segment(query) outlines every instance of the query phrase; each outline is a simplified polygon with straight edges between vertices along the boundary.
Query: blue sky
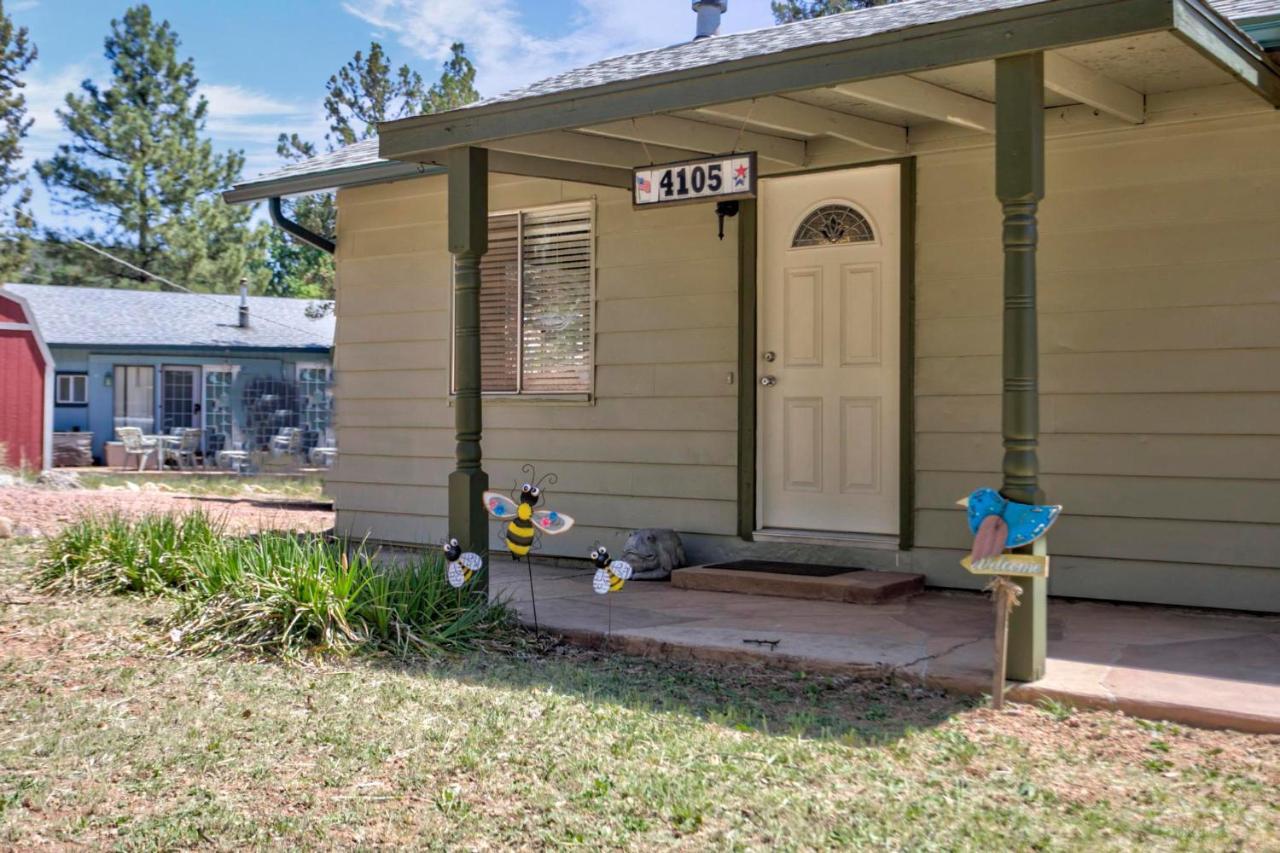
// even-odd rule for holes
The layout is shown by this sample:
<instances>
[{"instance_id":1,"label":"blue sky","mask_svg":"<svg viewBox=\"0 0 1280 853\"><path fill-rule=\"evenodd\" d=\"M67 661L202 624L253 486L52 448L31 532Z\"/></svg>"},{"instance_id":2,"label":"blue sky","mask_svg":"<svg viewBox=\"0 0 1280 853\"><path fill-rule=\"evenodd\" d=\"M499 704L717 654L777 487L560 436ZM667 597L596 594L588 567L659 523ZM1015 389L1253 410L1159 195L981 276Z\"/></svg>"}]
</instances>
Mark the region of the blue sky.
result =
<instances>
[{"instance_id":1,"label":"blue sky","mask_svg":"<svg viewBox=\"0 0 1280 853\"><path fill-rule=\"evenodd\" d=\"M464 41L478 68L478 89L489 96L595 59L684 41L692 35L695 17L687 0L355 0L155 0L150 4L156 17L169 20L182 40L181 55L193 57L202 90L210 102L208 130L219 149L242 149L247 157L246 176L275 167L274 139L279 132L296 132L320 142L324 131L321 103L327 77L373 38L381 41L395 64L407 63L434 80L453 40ZM112 18L120 16L128 4L93 0L7 0L5 7L19 25L28 27L41 55L28 75L28 98L35 125L25 147L28 160L48 155L64 137L53 111L85 77L105 82L108 75L101 48ZM724 19L723 33L771 25L768 0L733 0ZM41 222L58 225L67 215L51 205L37 181L35 211Z\"/></svg>"}]
</instances>

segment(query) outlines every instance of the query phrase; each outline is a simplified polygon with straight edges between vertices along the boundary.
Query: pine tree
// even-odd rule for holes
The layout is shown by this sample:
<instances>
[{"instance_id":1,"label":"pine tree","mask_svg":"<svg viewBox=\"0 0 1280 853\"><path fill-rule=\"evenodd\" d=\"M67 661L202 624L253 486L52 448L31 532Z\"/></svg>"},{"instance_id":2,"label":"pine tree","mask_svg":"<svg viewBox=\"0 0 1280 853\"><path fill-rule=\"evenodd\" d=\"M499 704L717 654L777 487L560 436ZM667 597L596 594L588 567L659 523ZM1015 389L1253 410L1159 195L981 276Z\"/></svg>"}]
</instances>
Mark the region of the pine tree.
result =
<instances>
[{"instance_id":1,"label":"pine tree","mask_svg":"<svg viewBox=\"0 0 1280 853\"><path fill-rule=\"evenodd\" d=\"M37 164L37 170L56 200L67 209L88 214L101 228L50 235L49 254L63 258L87 251L64 241L73 236L110 249L150 273L162 275L192 289L231 291L245 273L255 243L248 225L251 209L225 204L217 193L239 180L244 161L242 152L215 153L204 133L208 104L199 91L192 59L178 60L179 38L167 21L156 23L147 4L128 8L122 19L112 21L104 52L111 66L111 82L105 89L88 79L81 84L81 94L69 93L57 115L72 140L60 146L52 158ZM96 277L147 278L124 270L105 259L87 262L77 257L76 266L98 270Z\"/></svg>"},{"instance_id":2,"label":"pine tree","mask_svg":"<svg viewBox=\"0 0 1280 853\"><path fill-rule=\"evenodd\" d=\"M463 43L454 43L439 80L428 88L419 73L404 64L393 73L382 46L374 40L370 45L367 57L359 51L327 83L327 93L324 103L331 130L326 136L331 149L374 137L377 123L413 115L439 112L471 103L479 97L474 87L475 67L467 56Z\"/></svg>"},{"instance_id":3,"label":"pine tree","mask_svg":"<svg viewBox=\"0 0 1280 853\"><path fill-rule=\"evenodd\" d=\"M29 233L32 225L28 208L31 192L26 183L26 172L20 168L22 153L21 143L32 123L28 115L21 76L37 56L37 50L30 42L27 28L16 28L0 0L0 202L6 205L0 212L0 282L11 279L25 264L30 251ZM3 202L12 193L12 203Z\"/></svg>"},{"instance_id":4,"label":"pine tree","mask_svg":"<svg viewBox=\"0 0 1280 853\"><path fill-rule=\"evenodd\" d=\"M326 139L328 151L375 137L377 122L456 108L479 99L474 84L476 70L461 43L454 43L439 80L428 87L419 73L403 65L394 72L382 46L374 40L366 54L359 50L326 84L325 106L329 127ZM268 254L262 266L269 278L266 288L272 295L332 298L334 271L332 258L320 250L299 243L277 232L268 237ZM336 230L336 204L331 192L301 197L286 203L287 215L315 233L332 237ZM317 146L295 134L280 134L276 152L287 161L294 162L316 156Z\"/></svg>"},{"instance_id":5,"label":"pine tree","mask_svg":"<svg viewBox=\"0 0 1280 853\"><path fill-rule=\"evenodd\" d=\"M820 17L894 2L894 0L772 0L771 7L776 23L784 23Z\"/></svg>"}]
</instances>

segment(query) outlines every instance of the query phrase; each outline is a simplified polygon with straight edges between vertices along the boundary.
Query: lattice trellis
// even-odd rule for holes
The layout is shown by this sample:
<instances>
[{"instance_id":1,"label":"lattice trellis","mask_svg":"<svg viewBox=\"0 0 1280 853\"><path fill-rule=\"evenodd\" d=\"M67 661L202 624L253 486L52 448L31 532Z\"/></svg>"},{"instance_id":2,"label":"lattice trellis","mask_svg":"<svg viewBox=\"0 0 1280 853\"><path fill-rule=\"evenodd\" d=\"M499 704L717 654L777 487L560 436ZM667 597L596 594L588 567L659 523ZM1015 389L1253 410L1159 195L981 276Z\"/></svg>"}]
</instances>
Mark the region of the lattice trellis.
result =
<instances>
[{"instance_id":1,"label":"lattice trellis","mask_svg":"<svg viewBox=\"0 0 1280 853\"><path fill-rule=\"evenodd\" d=\"M793 248L865 242L873 242L875 238L869 221L860 213L847 205L837 204L830 204L819 207L807 216L797 229L792 244Z\"/></svg>"}]
</instances>

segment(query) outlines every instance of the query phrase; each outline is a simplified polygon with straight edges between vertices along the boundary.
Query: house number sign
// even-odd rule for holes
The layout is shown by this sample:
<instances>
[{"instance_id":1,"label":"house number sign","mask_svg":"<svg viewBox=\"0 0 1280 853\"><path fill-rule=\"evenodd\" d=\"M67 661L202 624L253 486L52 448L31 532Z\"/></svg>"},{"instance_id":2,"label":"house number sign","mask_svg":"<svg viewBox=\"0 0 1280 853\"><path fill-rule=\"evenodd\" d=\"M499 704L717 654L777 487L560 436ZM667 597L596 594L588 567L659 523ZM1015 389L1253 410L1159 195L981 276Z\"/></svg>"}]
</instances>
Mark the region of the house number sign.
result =
<instances>
[{"instance_id":1,"label":"house number sign","mask_svg":"<svg viewBox=\"0 0 1280 853\"><path fill-rule=\"evenodd\" d=\"M633 170L634 206L641 207L715 199L754 198L756 194L756 154L751 152L660 165L639 167Z\"/></svg>"}]
</instances>

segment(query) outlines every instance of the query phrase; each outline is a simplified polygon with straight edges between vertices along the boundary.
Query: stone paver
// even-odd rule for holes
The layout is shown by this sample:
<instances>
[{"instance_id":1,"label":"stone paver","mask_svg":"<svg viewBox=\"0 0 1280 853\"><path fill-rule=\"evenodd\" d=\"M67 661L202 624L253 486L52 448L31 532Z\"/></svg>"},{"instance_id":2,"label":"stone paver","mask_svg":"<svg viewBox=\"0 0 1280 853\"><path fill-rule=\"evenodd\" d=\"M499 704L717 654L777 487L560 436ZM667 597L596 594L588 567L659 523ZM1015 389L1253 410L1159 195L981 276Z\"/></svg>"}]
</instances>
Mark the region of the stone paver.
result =
<instances>
[{"instance_id":1,"label":"stone paver","mask_svg":"<svg viewBox=\"0 0 1280 853\"><path fill-rule=\"evenodd\" d=\"M610 648L663 657L775 664L826 672L862 673L892 670L903 676L966 692L990 693L993 621L989 599L974 593L930 591L905 601L868 605L677 589L666 583L632 582L606 599L591 592L591 571L534 565L539 620L543 627L585 644L602 644L611 621ZM1049 615L1049 657L1045 679L1012 687L1008 698L1025 702L1050 697L1082 706L1118 709L1134 715L1198 725L1280 734L1280 618L1174 608L1051 600ZM531 619L529 584L525 565L495 559L492 592L515 606L526 621ZM778 641L774 646L745 640Z\"/></svg>"}]
</instances>

